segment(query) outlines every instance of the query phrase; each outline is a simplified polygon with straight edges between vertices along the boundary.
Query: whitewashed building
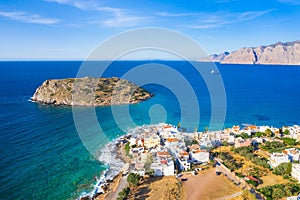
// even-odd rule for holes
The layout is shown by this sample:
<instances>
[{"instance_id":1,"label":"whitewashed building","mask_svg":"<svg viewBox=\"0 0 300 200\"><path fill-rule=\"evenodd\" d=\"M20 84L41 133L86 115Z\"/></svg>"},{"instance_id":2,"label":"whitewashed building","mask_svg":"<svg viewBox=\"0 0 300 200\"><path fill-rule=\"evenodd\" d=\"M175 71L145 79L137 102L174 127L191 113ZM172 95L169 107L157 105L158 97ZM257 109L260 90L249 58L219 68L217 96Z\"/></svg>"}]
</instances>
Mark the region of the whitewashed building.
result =
<instances>
[{"instance_id":1,"label":"whitewashed building","mask_svg":"<svg viewBox=\"0 0 300 200\"><path fill-rule=\"evenodd\" d=\"M152 148L153 148L159 145L160 143L160 137L157 135L154 135L146 137L144 139L144 144L145 148L149 149Z\"/></svg>"},{"instance_id":2,"label":"whitewashed building","mask_svg":"<svg viewBox=\"0 0 300 200\"><path fill-rule=\"evenodd\" d=\"M159 162L155 162L151 164L150 168L154 171L154 176L171 176L175 174L175 171L174 162L170 159L166 160L160 160Z\"/></svg>"},{"instance_id":3,"label":"whitewashed building","mask_svg":"<svg viewBox=\"0 0 300 200\"><path fill-rule=\"evenodd\" d=\"M291 172L292 177L298 180L299 183L300 181L300 164L292 164L292 174Z\"/></svg>"},{"instance_id":4,"label":"whitewashed building","mask_svg":"<svg viewBox=\"0 0 300 200\"><path fill-rule=\"evenodd\" d=\"M293 161L299 162L300 157L300 153L299 149L293 148L288 148L290 149L286 149L282 152L288 155L291 159Z\"/></svg>"},{"instance_id":5,"label":"whitewashed building","mask_svg":"<svg viewBox=\"0 0 300 200\"><path fill-rule=\"evenodd\" d=\"M270 164L272 168L274 168L281 164L282 163L287 163L289 162L289 158L287 154L283 153L273 153L269 159Z\"/></svg>"},{"instance_id":6,"label":"whitewashed building","mask_svg":"<svg viewBox=\"0 0 300 200\"><path fill-rule=\"evenodd\" d=\"M195 151L190 151L189 153L192 160L198 162L204 163L209 162L209 152L208 152L205 150L193 150Z\"/></svg>"}]
</instances>

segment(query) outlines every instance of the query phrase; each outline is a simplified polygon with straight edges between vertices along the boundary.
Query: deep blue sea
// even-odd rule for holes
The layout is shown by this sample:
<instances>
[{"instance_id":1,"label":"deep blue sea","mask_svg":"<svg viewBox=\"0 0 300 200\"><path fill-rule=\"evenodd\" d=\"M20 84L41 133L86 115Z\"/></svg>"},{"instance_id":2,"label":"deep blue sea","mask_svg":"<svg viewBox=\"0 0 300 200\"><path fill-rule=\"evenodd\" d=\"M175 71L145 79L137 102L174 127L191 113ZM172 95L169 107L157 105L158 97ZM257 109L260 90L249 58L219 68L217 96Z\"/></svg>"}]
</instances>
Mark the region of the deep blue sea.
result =
<instances>
[{"instance_id":1,"label":"deep blue sea","mask_svg":"<svg viewBox=\"0 0 300 200\"><path fill-rule=\"evenodd\" d=\"M57 106L45 105L28 101L36 89L45 79L54 79L76 77L82 62L77 61L37 62L0 62L0 186L1 199L74 199L84 192L89 192L95 182L94 177L99 175L107 166L96 160L87 150L80 139L73 119L72 108L67 106ZM133 123L139 125L164 121L177 125L178 121L189 130L196 128L202 130L209 125L212 116L211 109L213 103L210 97L210 93L205 82L187 61L119 61L112 63L102 76L106 77L115 76L121 77L125 73L137 66L148 64L147 69L172 84L173 89L179 89L181 101L166 84L147 83L144 87L155 95L152 99L129 107L131 119L123 118L116 124L110 107L97 107L96 110L98 122L107 137L97 136L97 126L89 123L89 116L84 117L83 122L86 126L83 131L94 136L93 142L100 147L124 133L117 125L122 123L122 127L132 127ZM300 66L262 66L240 65L217 65L219 72L210 76L217 76L223 80L226 97L226 115L224 127L245 123L261 125L272 125L278 127L285 125L300 124ZM156 67L151 68L151 62L169 66L188 80L198 100L198 105L194 109L199 105L200 111L199 127L194 127L193 117L193 110L184 106L183 99L189 99L189 94L187 89L183 87L179 79L171 74L160 72ZM139 73L139 80L148 79L149 73ZM207 77L211 72L204 62L201 67L207 67ZM96 65L101 68L101 63L92 63ZM182 114L188 117L182 120Z\"/></svg>"}]
</instances>

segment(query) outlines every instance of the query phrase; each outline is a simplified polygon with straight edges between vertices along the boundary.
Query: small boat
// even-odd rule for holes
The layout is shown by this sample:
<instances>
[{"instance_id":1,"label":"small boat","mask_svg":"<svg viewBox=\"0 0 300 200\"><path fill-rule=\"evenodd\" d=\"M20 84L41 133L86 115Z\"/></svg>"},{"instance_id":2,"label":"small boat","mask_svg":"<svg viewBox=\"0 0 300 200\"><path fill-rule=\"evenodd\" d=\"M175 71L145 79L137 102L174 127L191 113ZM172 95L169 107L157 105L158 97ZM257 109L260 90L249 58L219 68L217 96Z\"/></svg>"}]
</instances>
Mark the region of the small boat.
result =
<instances>
[{"instance_id":1,"label":"small boat","mask_svg":"<svg viewBox=\"0 0 300 200\"><path fill-rule=\"evenodd\" d=\"M211 70L211 74L219 74L219 72L214 70Z\"/></svg>"}]
</instances>

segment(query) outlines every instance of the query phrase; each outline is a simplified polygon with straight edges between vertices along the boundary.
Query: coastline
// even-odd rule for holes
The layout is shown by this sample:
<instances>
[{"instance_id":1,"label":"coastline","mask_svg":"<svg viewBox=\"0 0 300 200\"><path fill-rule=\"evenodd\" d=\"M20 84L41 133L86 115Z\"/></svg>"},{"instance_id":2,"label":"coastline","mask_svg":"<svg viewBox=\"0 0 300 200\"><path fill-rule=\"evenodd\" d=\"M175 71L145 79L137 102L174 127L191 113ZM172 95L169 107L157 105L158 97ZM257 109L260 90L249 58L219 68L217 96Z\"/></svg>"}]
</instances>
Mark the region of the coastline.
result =
<instances>
[{"instance_id":1,"label":"coastline","mask_svg":"<svg viewBox=\"0 0 300 200\"><path fill-rule=\"evenodd\" d=\"M119 155L120 148L118 146L124 136L120 136L107 144L101 151L101 154L98 160L108 166L106 170L101 173L100 178L96 177L96 182L93 188L90 192L86 194L82 194L78 199L82 200L95 199L95 198L100 200L105 199L106 196L109 192L114 191L118 184L122 176L122 169L125 164L125 163L121 158Z\"/></svg>"},{"instance_id":2,"label":"coastline","mask_svg":"<svg viewBox=\"0 0 300 200\"><path fill-rule=\"evenodd\" d=\"M103 163L109 167L104 171L103 171L99 178L96 178L96 183L91 191L92 192L82 194L77 200L83 200L96 199L100 200L104 199L110 192L114 192L118 186L121 179L123 175L128 174L130 171L129 166L131 162L130 158L126 154L124 148L124 143L125 139L128 143L128 138L134 137L146 131L155 131L167 124L164 123L158 123L160 124L138 126L134 128L128 129L127 133L123 135L118 137L104 146L101 151L101 154L98 160Z\"/></svg>"},{"instance_id":3,"label":"coastline","mask_svg":"<svg viewBox=\"0 0 300 200\"><path fill-rule=\"evenodd\" d=\"M127 133L115 139L106 145L102 150L101 155L98 160L108 165L108 169L103 172L95 185L93 190L88 194L79 198L81 200L85 200L94 199L98 200L111 199L115 199L121 190L128 185L126 178L129 172L140 173L134 170L133 164L136 168L140 161L132 159L125 151L125 144L130 144L131 140L139 136L144 136L150 133L160 135L164 134L166 129L178 130L177 127L163 123L154 125L144 125L129 129ZM277 128L265 126L256 126L247 124L246 128L241 130L239 126L234 126L230 129L228 128L220 131L202 132L194 132L194 134L185 132L169 132L172 134L179 134L185 139L190 140L188 139L198 140L200 147L200 143L207 147L221 147L220 143L213 144L212 142L203 141L198 137L202 138L203 134L211 134L215 136L212 140L215 140L216 134L228 134L231 132L235 133L238 139L240 134L247 134L242 131L250 131L248 134L253 131L260 133L259 130L272 130L275 134L279 134L279 129ZM238 182L235 182L236 186L243 189L250 188L243 179L238 178ZM233 191L235 195L240 195L241 191L236 187L225 193L230 195ZM210 175L205 178L209 177L208 179L214 184L212 180L217 181L218 178L212 178L214 173L217 169L210 173ZM193 176L197 175L196 172L183 170L182 173L184 174L193 172L189 179L194 180ZM239 141L235 144L235 148L238 148L236 144L249 146L251 144ZM189 181L188 188L195 187L198 183ZM176 177L178 181L180 180L179 175L175 176L178 172L166 176L171 176ZM262 137L266 140L271 141L278 141L278 139L270 138ZM155 146L153 150L157 153L158 149L162 150L160 144L159 147ZM209 158L221 163L224 162L216 158ZM191 146L187 145L188 148L195 148L194 144L190 144ZM145 174L141 176L147 177L149 175ZM210 162L208 159L205 165L204 166ZM256 136L254 141L258 141ZM206 150L200 150L201 153ZM154 175L157 176L163 176L165 175ZM252 127L252 131L248 129ZM195 193L196 197L199 193ZM172 137L179 137L179 135L175 136ZM225 139L230 141L230 138ZM283 126L287 129L289 127ZM230 177L227 181L231 180ZM245 186L243 186L242 181ZM221 193L219 195L221 198Z\"/></svg>"}]
</instances>

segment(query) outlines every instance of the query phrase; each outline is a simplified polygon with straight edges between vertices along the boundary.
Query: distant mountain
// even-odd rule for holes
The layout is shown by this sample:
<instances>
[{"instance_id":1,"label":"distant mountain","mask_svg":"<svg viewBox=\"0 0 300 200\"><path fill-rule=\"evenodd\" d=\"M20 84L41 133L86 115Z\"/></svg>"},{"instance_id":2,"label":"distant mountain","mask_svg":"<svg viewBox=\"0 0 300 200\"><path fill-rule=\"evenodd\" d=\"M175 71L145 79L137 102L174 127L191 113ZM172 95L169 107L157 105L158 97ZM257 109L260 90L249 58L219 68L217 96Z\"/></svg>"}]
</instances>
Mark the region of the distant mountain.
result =
<instances>
[{"instance_id":1,"label":"distant mountain","mask_svg":"<svg viewBox=\"0 0 300 200\"><path fill-rule=\"evenodd\" d=\"M225 56L229 55L229 52L225 52L218 54L214 54L207 57L201 59L200 61L205 62L221 62L224 58Z\"/></svg>"},{"instance_id":2,"label":"distant mountain","mask_svg":"<svg viewBox=\"0 0 300 200\"><path fill-rule=\"evenodd\" d=\"M300 65L300 40L297 41L284 43L278 42L278 43L266 46L253 47L243 48L233 52L226 56L221 61L222 64L266 64L289 65Z\"/></svg>"}]
</instances>

